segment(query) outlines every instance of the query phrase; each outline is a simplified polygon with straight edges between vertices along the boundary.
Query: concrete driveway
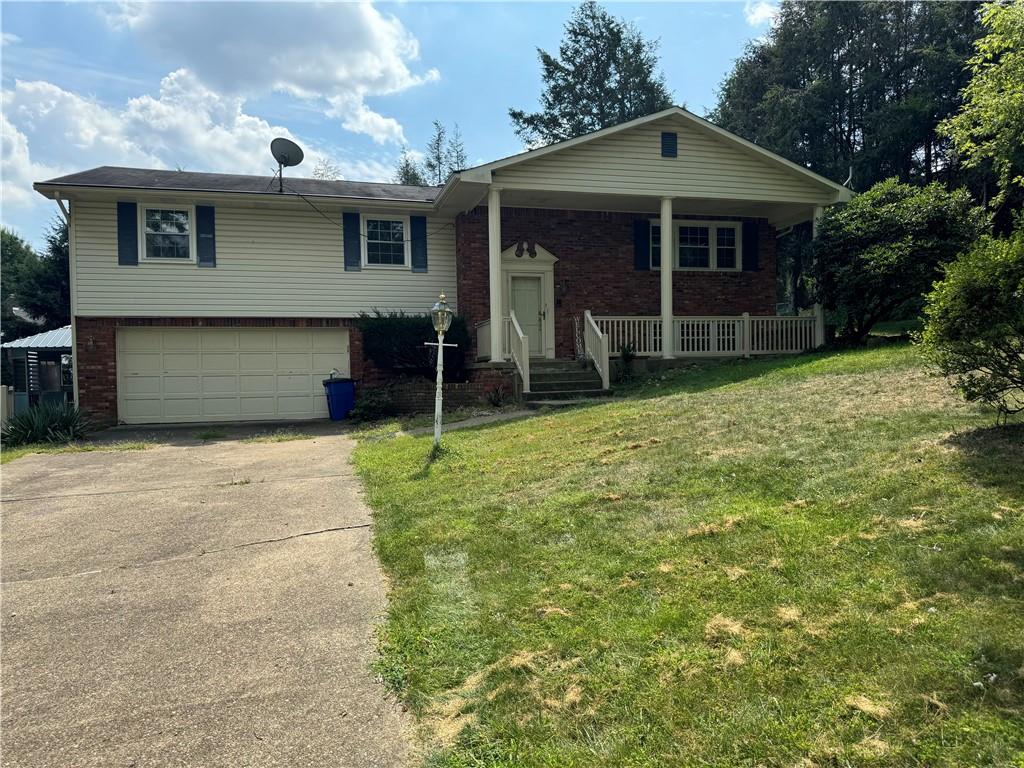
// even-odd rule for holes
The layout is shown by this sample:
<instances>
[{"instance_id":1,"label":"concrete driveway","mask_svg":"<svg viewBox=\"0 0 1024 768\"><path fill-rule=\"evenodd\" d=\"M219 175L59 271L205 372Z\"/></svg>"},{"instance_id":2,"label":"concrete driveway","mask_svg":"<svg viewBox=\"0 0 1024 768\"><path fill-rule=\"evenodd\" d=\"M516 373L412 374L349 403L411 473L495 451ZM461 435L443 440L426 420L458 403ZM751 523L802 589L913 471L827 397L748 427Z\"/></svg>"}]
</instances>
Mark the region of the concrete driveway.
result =
<instances>
[{"instance_id":1,"label":"concrete driveway","mask_svg":"<svg viewBox=\"0 0 1024 768\"><path fill-rule=\"evenodd\" d=\"M340 435L276 443L229 441L200 444L191 435L145 451L97 452L25 457L4 466L2 474L2 745L4 766L393 766L403 764L406 720L372 676L373 625L384 609L384 584L370 546L370 518L348 459L354 443Z\"/></svg>"}]
</instances>

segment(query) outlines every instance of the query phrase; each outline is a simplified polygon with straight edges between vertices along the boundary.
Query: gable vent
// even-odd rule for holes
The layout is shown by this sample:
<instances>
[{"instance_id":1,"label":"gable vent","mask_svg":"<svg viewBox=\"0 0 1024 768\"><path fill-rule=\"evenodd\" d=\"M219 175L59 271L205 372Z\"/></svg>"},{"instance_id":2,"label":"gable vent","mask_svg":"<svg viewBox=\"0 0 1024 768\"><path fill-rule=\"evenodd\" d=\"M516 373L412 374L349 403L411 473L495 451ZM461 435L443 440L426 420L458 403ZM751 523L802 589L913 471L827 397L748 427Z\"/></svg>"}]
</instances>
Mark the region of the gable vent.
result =
<instances>
[{"instance_id":1,"label":"gable vent","mask_svg":"<svg viewBox=\"0 0 1024 768\"><path fill-rule=\"evenodd\" d=\"M673 132L661 132L661 157L677 157L677 133Z\"/></svg>"}]
</instances>

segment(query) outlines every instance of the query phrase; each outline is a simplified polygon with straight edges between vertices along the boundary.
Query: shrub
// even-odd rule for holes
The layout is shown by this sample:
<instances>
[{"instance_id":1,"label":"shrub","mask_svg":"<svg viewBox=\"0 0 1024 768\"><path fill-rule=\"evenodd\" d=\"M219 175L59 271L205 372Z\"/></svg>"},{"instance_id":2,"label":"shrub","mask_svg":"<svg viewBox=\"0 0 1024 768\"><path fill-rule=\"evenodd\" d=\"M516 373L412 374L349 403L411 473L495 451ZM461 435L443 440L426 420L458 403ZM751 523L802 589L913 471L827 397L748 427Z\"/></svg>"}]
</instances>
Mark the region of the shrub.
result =
<instances>
[{"instance_id":1,"label":"shrub","mask_svg":"<svg viewBox=\"0 0 1024 768\"><path fill-rule=\"evenodd\" d=\"M403 313L382 313L378 311L371 315L363 314L357 322L363 337L363 352L380 370L395 374L420 375L430 379L435 378L436 362L436 347L425 346L425 342L436 342L437 337L429 315L407 315ZM455 317L445 339L445 344L456 344L456 347L446 347L444 351L445 379L462 381L465 377L465 361L470 345L470 336L464 318Z\"/></svg>"},{"instance_id":2,"label":"shrub","mask_svg":"<svg viewBox=\"0 0 1024 768\"><path fill-rule=\"evenodd\" d=\"M390 417L396 414L396 408L389 392L384 388L364 389L357 397L350 418L356 421L363 422L375 421Z\"/></svg>"},{"instance_id":3,"label":"shrub","mask_svg":"<svg viewBox=\"0 0 1024 768\"><path fill-rule=\"evenodd\" d=\"M621 365L619 372L619 381L625 383L631 381L634 377L633 364L637 356L635 350L635 346L633 342L629 341L622 346L619 354Z\"/></svg>"},{"instance_id":4,"label":"shrub","mask_svg":"<svg viewBox=\"0 0 1024 768\"><path fill-rule=\"evenodd\" d=\"M818 301L835 316L841 342L862 345L875 322L912 316L920 310L924 295L941 273L941 267L976 240L987 228L987 218L982 209L974 206L966 190L948 191L937 183L920 188L889 179L879 183L843 206L837 206L827 211L814 244L814 289Z\"/></svg>"},{"instance_id":5,"label":"shrub","mask_svg":"<svg viewBox=\"0 0 1024 768\"><path fill-rule=\"evenodd\" d=\"M506 385L499 383L487 390L485 396L488 403L493 407L500 408L507 404L510 400L512 395L509 389Z\"/></svg>"},{"instance_id":6,"label":"shrub","mask_svg":"<svg viewBox=\"0 0 1024 768\"><path fill-rule=\"evenodd\" d=\"M1024 227L1007 239L984 237L948 267L944 279L936 283L928 297L925 308L926 323L919 339L927 356L943 375L952 377L954 386L969 400L984 402L996 408L1003 415L1024 410Z\"/></svg>"},{"instance_id":7,"label":"shrub","mask_svg":"<svg viewBox=\"0 0 1024 768\"><path fill-rule=\"evenodd\" d=\"M93 425L87 414L75 405L65 403L39 405L11 417L5 425L1 433L3 444L8 447L37 443L63 443L82 439L93 429Z\"/></svg>"}]
</instances>

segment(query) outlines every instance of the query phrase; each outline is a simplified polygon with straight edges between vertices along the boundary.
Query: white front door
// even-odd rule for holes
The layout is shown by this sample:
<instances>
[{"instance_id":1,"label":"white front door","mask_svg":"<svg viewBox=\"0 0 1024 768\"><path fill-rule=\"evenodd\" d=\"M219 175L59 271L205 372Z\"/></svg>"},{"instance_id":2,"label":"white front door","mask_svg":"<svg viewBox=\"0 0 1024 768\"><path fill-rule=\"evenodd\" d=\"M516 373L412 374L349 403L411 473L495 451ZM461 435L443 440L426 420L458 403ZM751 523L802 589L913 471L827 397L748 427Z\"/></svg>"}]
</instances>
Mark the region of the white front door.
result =
<instances>
[{"instance_id":1,"label":"white front door","mask_svg":"<svg viewBox=\"0 0 1024 768\"><path fill-rule=\"evenodd\" d=\"M545 348L543 333L544 325L542 295L542 281L540 276L520 276L512 275L511 280L511 306L524 333L528 336L531 356L543 356Z\"/></svg>"}]
</instances>

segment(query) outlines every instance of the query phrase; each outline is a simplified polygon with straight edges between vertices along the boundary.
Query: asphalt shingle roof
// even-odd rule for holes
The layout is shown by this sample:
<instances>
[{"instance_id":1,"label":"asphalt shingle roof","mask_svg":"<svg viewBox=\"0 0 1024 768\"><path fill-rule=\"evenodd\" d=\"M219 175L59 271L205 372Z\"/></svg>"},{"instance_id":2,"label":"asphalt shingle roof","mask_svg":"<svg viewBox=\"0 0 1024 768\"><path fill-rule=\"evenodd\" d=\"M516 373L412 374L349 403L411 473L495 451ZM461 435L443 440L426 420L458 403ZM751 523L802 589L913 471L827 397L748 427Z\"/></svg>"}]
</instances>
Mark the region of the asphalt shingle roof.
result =
<instances>
[{"instance_id":1,"label":"asphalt shingle roof","mask_svg":"<svg viewBox=\"0 0 1024 768\"><path fill-rule=\"evenodd\" d=\"M70 348L72 343L71 334L71 325L3 343L3 348L20 348L49 349Z\"/></svg>"},{"instance_id":2,"label":"asphalt shingle roof","mask_svg":"<svg viewBox=\"0 0 1024 768\"><path fill-rule=\"evenodd\" d=\"M70 186L104 188L165 190L199 192L225 192L230 193L278 195L278 181L269 175L259 176L103 166L41 182L40 186ZM407 202L432 202L441 190L440 186L415 186L374 182L344 181L329 181L289 176L287 169L284 176L285 193L297 193L309 196L391 200Z\"/></svg>"}]
</instances>

